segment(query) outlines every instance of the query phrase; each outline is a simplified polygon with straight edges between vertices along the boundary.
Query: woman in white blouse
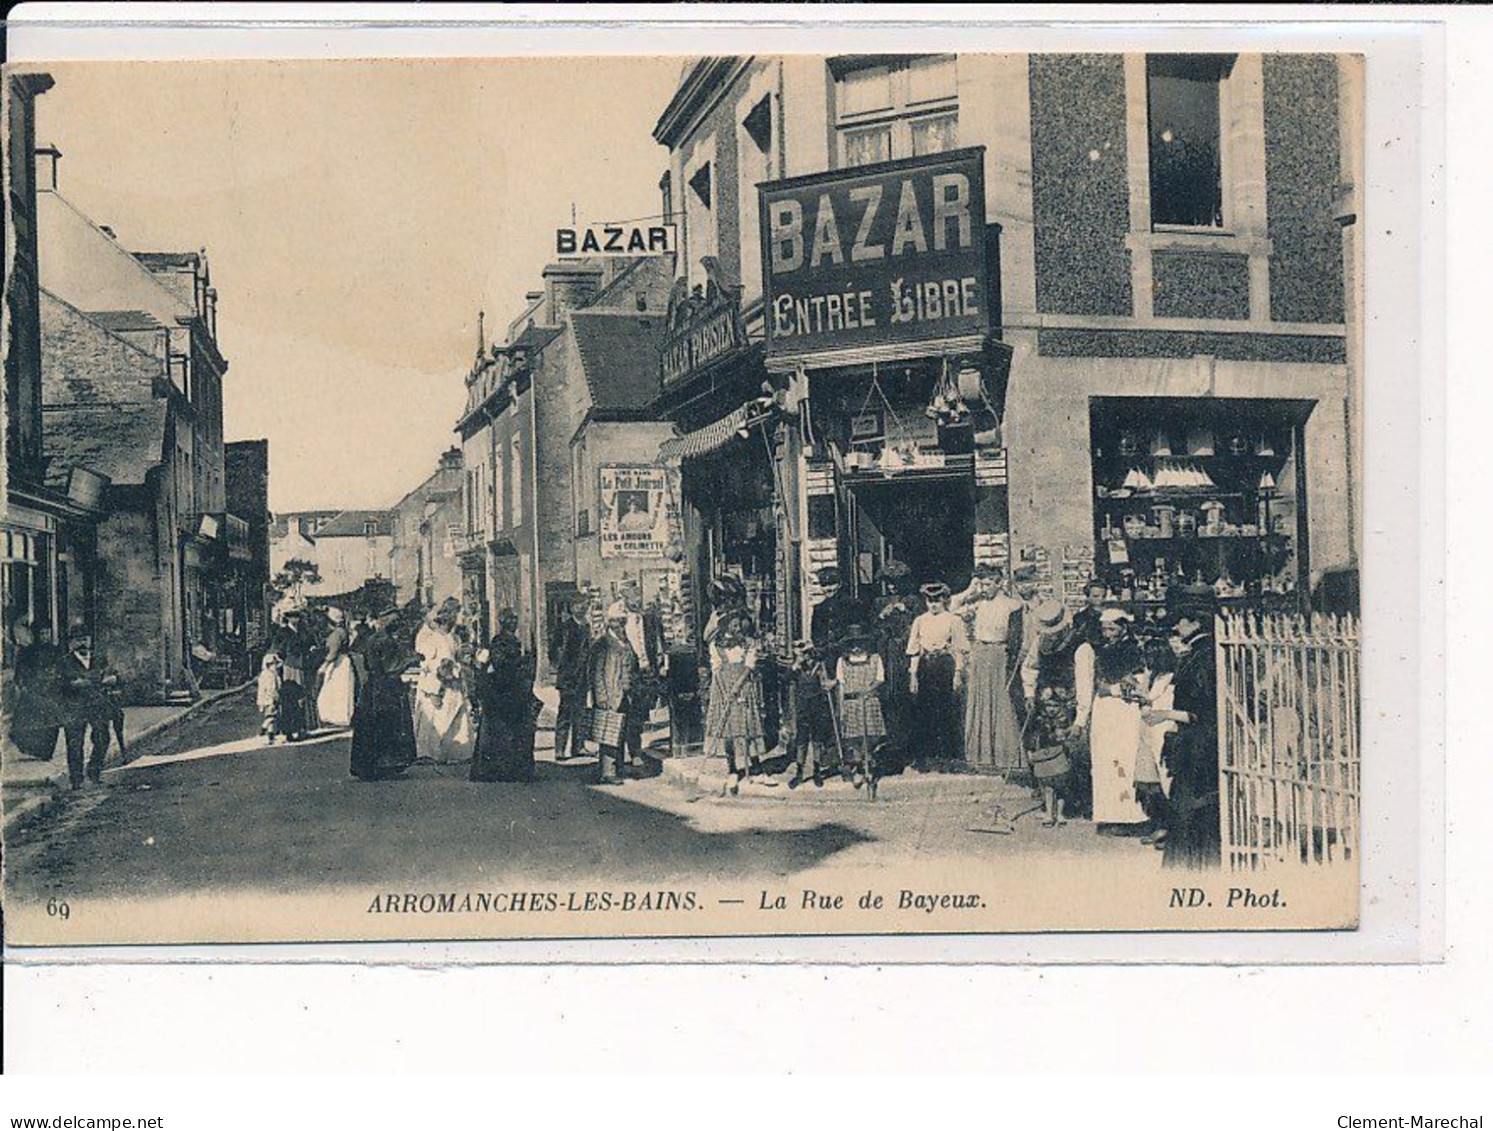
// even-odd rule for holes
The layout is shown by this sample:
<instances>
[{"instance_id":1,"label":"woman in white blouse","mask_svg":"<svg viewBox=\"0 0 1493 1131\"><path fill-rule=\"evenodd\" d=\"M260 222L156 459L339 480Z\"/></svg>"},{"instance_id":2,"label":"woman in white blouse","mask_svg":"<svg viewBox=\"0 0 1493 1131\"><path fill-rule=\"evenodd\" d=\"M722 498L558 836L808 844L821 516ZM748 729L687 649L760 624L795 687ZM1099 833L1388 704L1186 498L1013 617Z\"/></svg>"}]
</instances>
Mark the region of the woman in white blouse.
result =
<instances>
[{"instance_id":1,"label":"woman in white blouse","mask_svg":"<svg viewBox=\"0 0 1493 1131\"><path fill-rule=\"evenodd\" d=\"M1012 617L1023 608L1022 602L1004 592L1002 573L992 567L979 567L968 589L952 598L950 609L965 615L971 634L964 719L964 755L971 765L1004 773L1021 768L1023 762L1020 732L1012 696L1013 654L1012 626L1019 638L1021 621Z\"/></svg>"},{"instance_id":2,"label":"woman in white blouse","mask_svg":"<svg viewBox=\"0 0 1493 1131\"><path fill-rule=\"evenodd\" d=\"M906 650L910 663L909 689L914 699L914 727L910 741L915 764L920 767L931 758L937 761L958 760L962 754L962 721L959 709L958 693L963 684L968 648L968 639L963 619L947 609L951 591L946 584L932 583L920 589L928 609L913 621Z\"/></svg>"}]
</instances>

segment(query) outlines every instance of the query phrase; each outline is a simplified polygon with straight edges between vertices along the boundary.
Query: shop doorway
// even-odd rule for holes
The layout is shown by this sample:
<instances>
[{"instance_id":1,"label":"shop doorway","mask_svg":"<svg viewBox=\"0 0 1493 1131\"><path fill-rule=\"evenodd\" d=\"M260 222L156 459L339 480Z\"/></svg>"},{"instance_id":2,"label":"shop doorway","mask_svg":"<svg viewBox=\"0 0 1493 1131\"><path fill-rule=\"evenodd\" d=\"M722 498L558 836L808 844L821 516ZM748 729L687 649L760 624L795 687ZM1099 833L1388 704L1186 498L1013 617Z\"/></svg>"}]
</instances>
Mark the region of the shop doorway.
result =
<instances>
[{"instance_id":1,"label":"shop doorway","mask_svg":"<svg viewBox=\"0 0 1493 1131\"><path fill-rule=\"evenodd\" d=\"M850 491L851 542L856 554L852 566L859 590L879 583L890 559L907 565L909 578L918 585L940 580L958 591L967 585L972 574L975 525L974 485L972 476L961 475L856 484Z\"/></svg>"}]
</instances>

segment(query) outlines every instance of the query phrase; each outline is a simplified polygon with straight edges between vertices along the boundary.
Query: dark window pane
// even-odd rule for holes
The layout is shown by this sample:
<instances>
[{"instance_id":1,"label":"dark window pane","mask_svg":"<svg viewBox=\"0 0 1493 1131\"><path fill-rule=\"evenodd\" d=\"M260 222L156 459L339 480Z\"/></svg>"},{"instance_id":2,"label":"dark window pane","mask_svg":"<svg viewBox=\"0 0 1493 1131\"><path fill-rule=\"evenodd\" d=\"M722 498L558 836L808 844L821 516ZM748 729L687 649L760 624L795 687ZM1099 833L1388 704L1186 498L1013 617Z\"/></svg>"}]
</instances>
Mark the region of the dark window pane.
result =
<instances>
[{"instance_id":1,"label":"dark window pane","mask_svg":"<svg viewBox=\"0 0 1493 1131\"><path fill-rule=\"evenodd\" d=\"M1223 225L1221 181L1219 84L1223 71L1216 57L1177 56L1148 58L1148 103L1152 216L1153 223L1214 227Z\"/></svg>"}]
</instances>

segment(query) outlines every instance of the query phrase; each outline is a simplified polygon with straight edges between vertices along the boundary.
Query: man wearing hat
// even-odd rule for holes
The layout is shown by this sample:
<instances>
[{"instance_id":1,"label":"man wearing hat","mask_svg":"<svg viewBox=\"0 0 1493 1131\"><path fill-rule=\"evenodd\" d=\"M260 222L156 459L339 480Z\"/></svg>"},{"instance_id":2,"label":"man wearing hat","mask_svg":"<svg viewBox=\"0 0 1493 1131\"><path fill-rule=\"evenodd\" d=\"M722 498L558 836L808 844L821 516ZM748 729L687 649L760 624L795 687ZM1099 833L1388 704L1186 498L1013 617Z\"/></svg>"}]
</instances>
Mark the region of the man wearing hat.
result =
<instances>
[{"instance_id":1,"label":"man wearing hat","mask_svg":"<svg viewBox=\"0 0 1493 1131\"><path fill-rule=\"evenodd\" d=\"M588 664L592 717L591 730L598 744L598 781L604 784L618 784L624 777L625 750L631 739L629 712L631 705L631 692L640 672L637 657L626 635L628 612L624 603L618 600L608 607L605 614L605 634L591 647ZM608 772L608 760L613 770Z\"/></svg>"},{"instance_id":2,"label":"man wearing hat","mask_svg":"<svg viewBox=\"0 0 1493 1131\"><path fill-rule=\"evenodd\" d=\"M962 756L962 721L959 710L958 689L963 682L968 643L964 620L947 609L951 591L945 583L937 582L922 586L921 593L927 609L912 622L906 650L910 663L909 690L914 699L913 757L919 766L929 759L954 760Z\"/></svg>"},{"instance_id":3,"label":"man wearing hat","mask_svg":"<svg viewBox=\"0 0 1493 1131\"><path fill-rule=\"evenodd\" d=\"M825 596L813 609L810 622L810 635L812 642L829 664L833 664L842 637L850 627L865 620L865 611L842 587L840 570L835 567L828 567L819 571L815 579Z\"/></svg>"},{"instance_id":4,"label":"man wearing hat","mask_svg":"<svg viewBox=\"0 0 1493 1131\"><path fill-rule=\"evenodd\" d=\"M588 598L576 597L570 601L560 622L555 651L556 684L560 696L554 733L554 753L557 761L564 761L581 751L582 731L581 726L586 694L587 656L591 641Z\"/></svg>"},{"instance_id":5,"label":"man wearing hat","mask_svg":"<svg viewBox=\"0 0 1493 1131\"><path fill-rule=\"evenodd\" d=\"M1041 789L1047 827L1065 823L1068 816L1077 815L1088 790L1089 774L1085 745L1081 740L1093 698L1094 650L1067 609L1055 599L1041 602L1032 614L1036 632L1034 644L1023 658L1021 673L1027 719L1025 738L1031 754L1033 772Z\"/></svg>"},{"instance_id":6,"label":"man wearing hat","mask_svg":"<svg viewBox=\"0 0 1493 1131\"><path fill-rule=\"evenodd\" d=\"M1178 725L1176 733L1167 736L1163 757L1173 777L1170 801L1171 827L1164 846L1166 867L1209 868L1219 865L1220 810L1218 787L1218 751L1216 693L1217 676L1213 632L1217 603L1210 586L1189 584L1174 591L1171 608L1172 630L1169 644L1177 658L1172 709L1148 713L1148 723L1172 722Z\"/></svg>"}]
</instances>

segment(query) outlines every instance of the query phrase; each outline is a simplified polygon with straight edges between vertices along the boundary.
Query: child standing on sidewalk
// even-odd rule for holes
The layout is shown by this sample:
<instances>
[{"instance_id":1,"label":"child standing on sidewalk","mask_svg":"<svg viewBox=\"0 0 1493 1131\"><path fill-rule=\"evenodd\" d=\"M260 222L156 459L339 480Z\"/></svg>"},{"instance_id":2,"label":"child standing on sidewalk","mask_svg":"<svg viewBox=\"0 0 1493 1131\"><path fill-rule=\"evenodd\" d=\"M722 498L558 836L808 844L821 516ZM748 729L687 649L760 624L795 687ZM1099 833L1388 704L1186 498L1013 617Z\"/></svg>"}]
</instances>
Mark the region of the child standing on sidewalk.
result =
<instances>
[{"instance_id":1,"label":"child standing on sidewalk","mask_svg":"<svg viewBox=\"0 0 1493 1131\"><path fill-rule=\"evenodd\" d=\"M262 670L257 681L256 702L262 718L261 730L267 744L272 744L280 730L280 712L283 683L282 664L279 656L272 652L264 656Z\"/></svg>"},{"instance_id":2,"label":"child standing on sidewalk","mask_svg":"<svg viewBox=\"0 0 1493 1131\"><path fill-rule=\"evenodd\" d=\"M864 785L874 790L874 753L886 739L886 729L879 694L885 682L883 659L873 648L873 640L869 632L859 625L847 631L843 644L845 652L837 663L836 680L840 695L840 708L844 742L856 753L852 782L857 789Z\"/></svg>"}]
</instances>

